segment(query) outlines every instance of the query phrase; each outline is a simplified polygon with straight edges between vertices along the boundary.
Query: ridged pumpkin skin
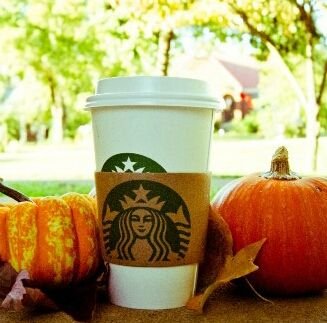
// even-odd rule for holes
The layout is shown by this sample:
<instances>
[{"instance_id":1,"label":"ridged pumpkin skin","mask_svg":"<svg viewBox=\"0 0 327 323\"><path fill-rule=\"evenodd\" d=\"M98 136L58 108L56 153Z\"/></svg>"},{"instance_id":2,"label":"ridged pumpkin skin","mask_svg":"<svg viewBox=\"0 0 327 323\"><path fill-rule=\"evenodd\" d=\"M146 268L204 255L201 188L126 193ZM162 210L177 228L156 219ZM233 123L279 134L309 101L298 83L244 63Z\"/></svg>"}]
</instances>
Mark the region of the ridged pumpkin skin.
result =
<instances>
[{"instance_id":1,"label":"ridged pumpkin skin","mask_svg":"<svg viewBox=\"0 0 327 323\"><path fill-rule=\"evenodd\" d=\"M0 206L0 260L7 261L18 271L26 269L32 279L43 285L62 285L83 280L93 274L99 265L99 246L95 199L88 196L76 193L69 193L59 197L47 197L34 199L34 203L28 201L10 205Z\"/></svg>"},{"instance_id":2,"label":"ridged pumpkin skin","mask_svg":"<svg viewBox=\"0 0 327 323\"><path fill-rule=\"evenodd\" d=\"M248 244L267 237L267 240L257 258L255 263L259 266L259 270L250 276L250 280L257 289L268 293L288 295L293 294L301 294L319 291L327 288L327 180L322 178L304 178L292 180L267 179L255 174L240 179L228 184L219 191L213 202L213 208L218 211L228 224L234 240L234 253Z\"/></svg>"}]
</instances>

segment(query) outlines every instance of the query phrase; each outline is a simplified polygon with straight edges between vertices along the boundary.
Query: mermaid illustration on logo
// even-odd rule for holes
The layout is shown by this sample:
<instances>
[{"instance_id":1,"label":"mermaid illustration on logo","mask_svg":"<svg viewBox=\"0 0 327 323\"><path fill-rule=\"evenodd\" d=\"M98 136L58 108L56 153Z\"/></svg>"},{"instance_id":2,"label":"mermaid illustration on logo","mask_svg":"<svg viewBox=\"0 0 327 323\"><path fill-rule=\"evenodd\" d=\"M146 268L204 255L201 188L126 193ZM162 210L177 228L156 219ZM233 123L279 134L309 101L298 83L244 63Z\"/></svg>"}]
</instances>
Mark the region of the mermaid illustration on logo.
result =
<instances>
[{"instance_id":1,"label":"mermaid illustration on logo","mask_svg":"<svg viewBox=\"0 0 327 323\"><path fill-rule=\"evenodd\" d=\"M108 195L104 206L102 215L103 223L103 234L106 252L110 257L122 260L129 260L136 261L141 260L153 262L158 261L168 262L173 259L180 259L184 258L187 251L190 237L190 230L191 226L189 213L185 204L178 194L165 185L150 181L130 181L116 186Z\"/></svg>"}]
</instances>

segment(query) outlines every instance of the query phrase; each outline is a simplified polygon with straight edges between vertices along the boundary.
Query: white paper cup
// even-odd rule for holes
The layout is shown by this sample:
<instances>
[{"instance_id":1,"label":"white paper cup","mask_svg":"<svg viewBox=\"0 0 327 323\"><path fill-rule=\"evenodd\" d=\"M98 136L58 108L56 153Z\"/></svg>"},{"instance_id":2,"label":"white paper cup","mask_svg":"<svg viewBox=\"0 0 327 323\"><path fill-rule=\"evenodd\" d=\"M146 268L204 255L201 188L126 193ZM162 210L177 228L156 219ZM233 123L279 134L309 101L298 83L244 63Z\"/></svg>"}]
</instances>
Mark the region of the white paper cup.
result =
<instances>
[{"instance_id":1,"label":"white paper cup","mask_svg":"<svg viewBox=\"0 0 327 323\"><path fill-rule=\"evenodd\" d=\"M154 77L140 76L138 77L123 77L103 79L98 82L96 94L88 98L86 108L92 112L92 119L96 167L96 171L109 171L122 172L126 171L141 172L183 172L202 173L208 171L209 157L213 123L213 113L221 105L216 92L203 81L192 79L165 77ZM110 273L109 290L111 302L124 307L144 309L163 309L180 307L184 306L195 291L197 272L197 264L169 267L132 267L110 264ZM141 167L139 158L144 157L152 163L153 168ZM114 166L117 157L125 159L118 164Z\"/></svg>"}]
</instances>

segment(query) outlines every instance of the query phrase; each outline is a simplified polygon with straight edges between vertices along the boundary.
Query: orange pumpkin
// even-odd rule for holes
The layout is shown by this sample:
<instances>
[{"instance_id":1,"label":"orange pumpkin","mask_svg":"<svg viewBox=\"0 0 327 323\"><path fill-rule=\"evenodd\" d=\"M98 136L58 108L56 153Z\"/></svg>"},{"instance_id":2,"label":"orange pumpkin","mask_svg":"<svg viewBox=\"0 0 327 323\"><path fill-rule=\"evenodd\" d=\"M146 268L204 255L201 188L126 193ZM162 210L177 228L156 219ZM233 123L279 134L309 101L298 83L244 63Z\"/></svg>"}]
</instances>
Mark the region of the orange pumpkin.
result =
<instances>
[{"instance_id":1,"label":"orange pumpkin","mask_svg":"<svg viewBox=\"0 0 327 323\"><path fill-rule=\"evenodd\" d=\"M288 155L286 148L280 147L273 157L270 173L256 174L244 177L229 184L218 193L213 202L213 207L227 222L232 233L234 244L234 253L250 243L266 238L268 238L256 260L259 270L249 277L254 286L263 291L278 294L300 294L318 291L327 288L327 241L326 237L327 225L327 179L315 177L301 178L289 170Z\"/></svg>"},{"instance_id":2,"label":"orange pumpkin","mask_svg":"<svg viewBox=\"0 0 327 323\"><path fill-rule=\"evenodd\" d=\"M28 271L32 279L43 285L62 285L80 281L95 273L100 260L98 233L95 199L83 194L69 193L59 197L51 197L37 198L32 201L25 201L14 204L0 205L0 260L9 262L17 271L24 269Z\"/></svg>"}]
</instances>

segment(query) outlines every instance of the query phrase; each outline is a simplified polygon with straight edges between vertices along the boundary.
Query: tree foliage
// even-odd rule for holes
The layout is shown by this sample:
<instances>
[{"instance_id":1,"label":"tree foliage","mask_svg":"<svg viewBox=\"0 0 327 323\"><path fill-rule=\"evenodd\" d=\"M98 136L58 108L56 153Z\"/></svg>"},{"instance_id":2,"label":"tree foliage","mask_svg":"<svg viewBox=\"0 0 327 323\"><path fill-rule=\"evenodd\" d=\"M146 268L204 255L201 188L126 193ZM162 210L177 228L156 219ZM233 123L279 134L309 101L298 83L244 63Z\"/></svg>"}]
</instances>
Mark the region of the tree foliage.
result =
<instances>
[{"instance_id":1,"label":"tree foliage","mask_svg":"<svg viewBox=\"0 0 327 323\"><path fill-rule=\"evenodd\" d=\"M195 33L201 31L206 25L215 26L216 35L222 39L226 38L227 33L230 29L230 25L229 14L230 10L225 1L207 0L198 1L192 0L185 0L181 1L175 0L135 0L127 0L123 1L117 0L111 0L109 3L109 10L120 14L120 18L129 29L133 29L137 35L139 40L146 39L154 42L153 45L152 60L155 59L155 74L160 74L167 75L169 72L169 63L171 52L171 43L178 35L180 29L187 28L191 28Z\"/></svg>"},{"instance_id":2,"label":"tree foliage","mask_svg":"<svg viewBox=\"0 0 327 323\"><path fill-rule=\"evenodd\" d=\"M326 3L322 0L196 0L56 0L2 0L0 5L1 61L7 64L1 64L1 81L5 88L16 85L22 80L39 84L33 96L41 97L35 118L44 118L51 116L51 120L57 120L57 128L61 126L59 120L68 127L69 134L74 133L74 120L78 123L87 121L76 108L93 89L96 82L100 77L111 76L145 74L150 75L169 74L169 60L172 53L171 49L183 30L191 30L196 37L208 29L215 34L217 39L224 41L232 37L239 39L245 37L249 38L258 58L267 59L268 55L275 55L279 60L278 70L291 85L306 113L307 134L317 135L316 119L321 120L326 116L323 107L327 104L324 94L327 68L326 33L319 25L322 13L326 13ZM40 109L48 111L40 114ZM306 75L300 79L297 75ZM5 90L1 95L6 96Z\"/></svg>"},{"instance_id":3,"label":"tree foliage","mask_svg":"<svg viewBox=\"0 0 327 323\"><path fill-rule=\"evenodd\" d=\"M47 102L46 107L52 111L52 118L59 123L59 137L61 128L61 122L65 123L68 111L74 107L77 96L84 92L89 92L93 86L95 81L99 77L100 69L105 70L102 64L103 58L106 54L105 50L100 46L96 33L95 25L88 18L86 8L82 0L55 1L35 0L10 0L1 2L0 16L1 20L1 32L6 35L4 40L7 55L14 55L14 59L8 57L9 67L7 71L9 79L15 77L24 80L33 76L37 82L43 86L46 92Z\"/></svg>"},{"instance_id":4,"label":"tree foliage","mask_svg":"<svg viewBox=\"0 0 327 323\"><path fill-rule=\"evenodd\" d=\"M306 133L307 137L311 142L313 159L312 166L315 170L316 166L318 146L318 140L320 132L320 118L323 105L323 95L327 70L327 59L323 64L323 69L319 77L316 72L321 64L320 59L323 51L326 55L327 34L319 28L319 17L327 8L323 5L325 1L313 0L273 0L268 2L263 0L232 0L228 2L233 11L240 17L241 21L245 28L244 31L250 33L251 37L251 42L257 50L258 57L265 58L269 52L280 58L280 65L281 71L293 86L294 91L296 92L299 100L306 112ZM295 74L302 67L301 71L305 76L305 84L299 84ZM296 65L292 65L296 56L300 59Z\"/></svg>"}]
</instances>

